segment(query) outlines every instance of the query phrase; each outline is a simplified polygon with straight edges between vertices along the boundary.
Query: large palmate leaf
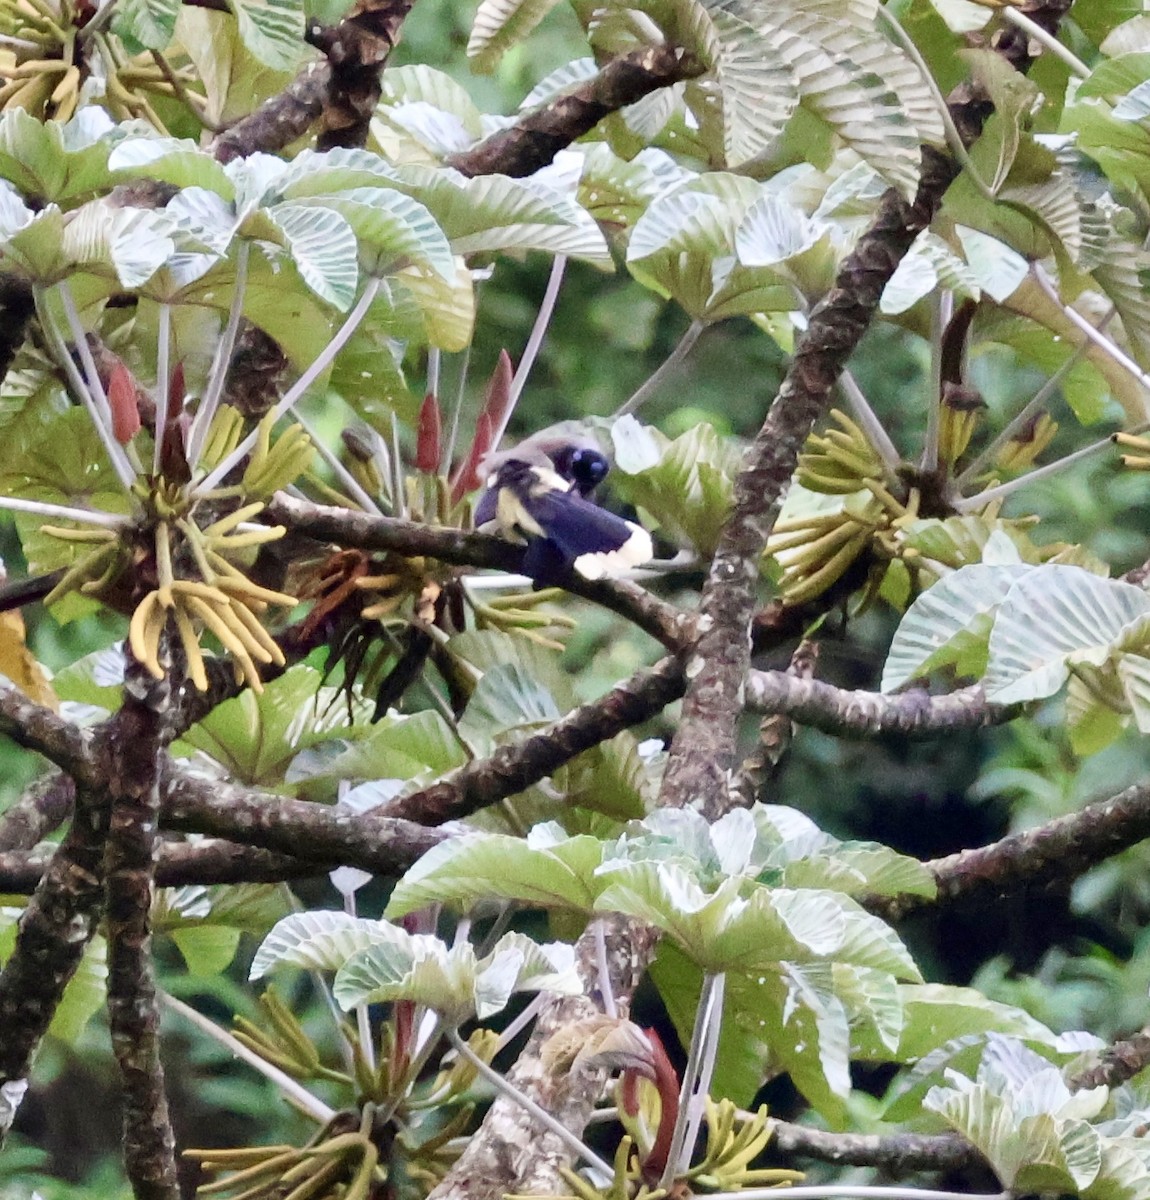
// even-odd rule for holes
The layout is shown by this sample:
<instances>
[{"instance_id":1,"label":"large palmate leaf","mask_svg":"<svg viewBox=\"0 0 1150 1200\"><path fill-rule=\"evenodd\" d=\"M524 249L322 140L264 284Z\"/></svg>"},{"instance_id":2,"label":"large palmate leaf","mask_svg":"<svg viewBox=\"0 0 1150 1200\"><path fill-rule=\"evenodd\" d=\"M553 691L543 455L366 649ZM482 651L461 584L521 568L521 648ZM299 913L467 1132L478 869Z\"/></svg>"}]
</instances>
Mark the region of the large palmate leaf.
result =
<instances>
[{"instance_id":1,"label":"large palmate leaf","mask_svg":"<svg viewBox=\"0 0 1150 1200\"><path fill-rule=\"evenodd\" d=\"M918 970L893 931L843 895L815 889L745 888L737 878L729 879L713 892L704 892L687 871L672 863L636 862L612 863L601 868L607 885L596 901L597 910L621 912L654 925L669 934L692 959L709 972L753 972L781 962L817 962L832 958L882 970L910 979L919 979Z\"/></svg>"},{"instance_id":2,"label":"large palmate leaf","mask_svg":"<svg viewBox=\"0 0 1150 1200\"><path fill-rule=\"evenodd\" d=\"M398 264L407 265L408 261L427 266L447 282L455 278L455 259L449 242L430 212L419 202L401 192L381 187L357 187L318 197L302 197L295 203L300 207L313 203L341 214L355 234L363 251L372 251L372 273L387 274Z\"/></svg>"},{"instance_id":3,"label":"large palmate leaf","mask_svg":"<svg viewBox=\"0 0 1150 1200\"><path fill-rule=\"evenodd\" d=\"M600 883L593 875L603 858L603 843L587 835L568 838L545 826L535 828L526 840L498 834L472 833L447 840L426 853L396 884L387 908L388 917L399 917L433 903L457 904L465 909L485 899L502 899L545 908L591 912Z\"/></svg>"},{"instance_id":4,"label":"large palmate leaf","mask_svg":"<svg viewBox=\"0 0 1150 1200\"><path fill-rule=\"evenodd\" d=\"M267 211L266 218L279 233L303 279L317 296L344 312L355 300L359 276L357 239L354 231L344 216L328 207L281 204Z\"/></svg>"},{"instance_id":5,"label":"large palmate leaf","mask_svg":"<svg viewBox=\"0 0 1150 1200\"><path fill-rule=\"evenodd\" d=\"M307 665L297 665L267 684L260 696L249 690L221 704L188 731L182 739L183 749L198 749L228 769L233 776L249 784L278 786L290 761L303 749L341 733L351 721L346 703L332 703L334 693L321 687L322 675Z\"/></svg>"},{"instance_id":6,"label":"large palmate leaf","mask_svg":"<svg viewBox=\"0 0 1150 1200\"><path fill-rule=\"evenodd\" d=\"M146 129L142 122L129 121L116 124L102 107L89 106L80 109L71 120L63 124L56 121L39 121L20 108L7 108L0 117L0 177L9 181L27 197L61 204L92 193L109 184L108 158L117 143Z\"/></svg>"},{"instance_id":7,"label":"large palmate leaf","mask_svg":"<svg viewBox=\"0 0 1150 1200\"><path fill-rule=\"evenodd\" d=\"M711 425L700 424L672 441L650 427L640 426L633 418L625 417L616 422L611 431L617 457L616 487L620 494L650 515L666 537L691 545L705 558L713 552L731 504L734 478L739 462L738 452L728 439L721 438Z\"/></svg>"},{"instance_id":8,"label":"large palmate leaf","mask_svg":"<svg viewBox=\"0 0 1150 1200\"><path fill-rule=\"evenodd\" d=\"M1023 563L994 565L975 563L953 572L917 597L902 619L896 632L884 668L881 687L884 692L890 692L945 665L954 664L961 675L981 676L986 664L986 650L995 613L1015 583L1033 568Z\"/></svg>"},{"instance_id":9,"label":"large palmate leaf","mask_svg":"<svg viewBox=\"0 0 1150 1200\"><path fill-rule=\"evenodd\" d=\"M986 1047L974 1081L952 1072L949 1086L932 1088L923 1101L924 1107L939 1114L971 1141L991 1163L1004 1186L1022 1191L1079 1190L1090 1187L1102 1166L1101 1137L1085 1120L1097 1116L1109 1095L1105 1086L1072 1093L1058 1068L1020 1043L994 1037Z\"/></svg>"},{"instance_id":10,"label":"large palmate leaf","mask_svg":"<svg viewBox=\"0 0 1150 1200\"><path fill-rule=\"evenodd\" d=\"M1033 569L1022 576L1008 592L998 612L990 638L984 686L990 698L1002 703L1042 698L1058 691L1073 665L1101 666L1116 650L1144 646L1150 619L1150 598L1143 589L1115 580L1108 580L1075 566L1049 565Z\"/></svg>"},{"instance_id":11,"label":"large palmate leaf","mask_svg":"<svg viewBox=\"0 0 1150 1200\"><path fill-rule=\"evenodd\" d=\"M478 959L470 943L461 942L450 948L433 935L413 934L386 921L374 921L338 912L310 912L290 915L279 922L264 941L252 962L251 977L256 979L284 965L336 971L333 994L345 1010L368 1003L408 999L437 1010L453 1027L472 1017L485 1018L501 1010L514 992L522 990L548 990L578 995L583 989L574 968L574 949L563 943L541 945L516 932L502 936L488 955Z\"/></svg>"},{"instance_id":12,"label":"large palmate leaf","mask_svg":"<svg viewBox=\"0 0 1150 1200\"><path fill-rule=\"evenodd\" d=\"M180 7L179 0L126 0L116 6L112 27L113 31L134 51L145 49L161 51L167 48L173 36Z\"/></svg>"},{"instance_id":13,"label":"large palmate leaf","mask_svg":"<svg viewBox=\"0 0 1150 1200\"><path fill-rule=\"evenodd\" d=\"M242 41L255 58L269 68L276 71L294 70L301 62L305 11L303 0L230 0L238 25Z\"/></svg>"},{"instance_id":14,"label":"large palmate leaf","mask_svg":"<svg viewBox=\"0 0 1150 1200\"><path fill-rule=\"evenodd\" d=\"M62 245L63 251L72 262L96 273L113 271L124 289L139 288L172 259L175 249L172 220L163 211L117 207L102 199L88 203L73 214L65 229Z\"/></svg>"}]
</instances>

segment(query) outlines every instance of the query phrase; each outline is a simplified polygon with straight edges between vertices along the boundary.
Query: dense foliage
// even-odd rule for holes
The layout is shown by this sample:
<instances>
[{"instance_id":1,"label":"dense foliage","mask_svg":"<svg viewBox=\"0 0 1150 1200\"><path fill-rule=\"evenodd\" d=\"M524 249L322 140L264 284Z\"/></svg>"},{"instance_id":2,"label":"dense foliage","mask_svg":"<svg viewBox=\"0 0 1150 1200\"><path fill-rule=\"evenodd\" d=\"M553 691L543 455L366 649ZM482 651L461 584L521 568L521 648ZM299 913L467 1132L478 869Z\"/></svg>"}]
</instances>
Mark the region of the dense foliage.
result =
<instances>
[{"instance_id":1,"label":"dense foliage","mask_svg":"<svg viewBox=\"0 0 1150 1200\"><path fill-rule=\"evenodd\" d=\"M0 0L0 508L7 580L0 585L0 1140L0 1195L490 1200L508 1194L625 1200L796 1185L885 1196L884 1184L1137 1200L1150 1195L1145 835L1150 832L1150 551L1139 515L1150 442L1150 15L1134 0L643 0L483 0L476 12L441 1ZM553 538L545 578L523 541L472 528L493 455L544 429L611 459L597 502L655 534L655 558L627 579L599 579Z\"/></svg>"}]
</instances>

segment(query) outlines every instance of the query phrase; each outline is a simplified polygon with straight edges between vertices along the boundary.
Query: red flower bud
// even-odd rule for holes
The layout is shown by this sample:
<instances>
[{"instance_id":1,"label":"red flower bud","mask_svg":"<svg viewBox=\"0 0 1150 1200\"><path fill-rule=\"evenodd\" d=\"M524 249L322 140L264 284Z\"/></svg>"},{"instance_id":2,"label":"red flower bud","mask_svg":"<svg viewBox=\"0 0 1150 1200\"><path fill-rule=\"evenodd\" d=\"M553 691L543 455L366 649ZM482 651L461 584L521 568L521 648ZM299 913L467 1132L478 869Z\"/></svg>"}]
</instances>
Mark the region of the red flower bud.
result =
<instances>
[{"instance_id":1,"label":"red flower bud","mask_svg":"<svg viewBox=\"0 0 1150 1200\"><path fill-rule=\"evenodd\" d=\"M434 393L429 392L424 399L419 415L416 457L416 466L418 470L430 474L438 474L442 451L441 442L442 430L441 409Z\"/></svg>"},{"instance_id":2,"label":"red flower bud","mask_svg":"<svg viewBox=\"0 0 1150 1200\"><path fill-rule=\"evenodd\" d=\"M494 372L488 384L484 405L477 420L473 443L463 463L452 479L452 502L456 503L466 494L477 489L484 482L479 473L480 464L495 447L509 414L511 400L510 391L513 375L511 360L506 350L502 350Z\"/></svg>"},{"instance_id":3,"label":"red flower bud","mask_svg":"<svg viewBox=\"0 0 1150 1200\"><path fill-rule=\"evenodd\" d=\"M128 444L141 427L136 383L131 373L122 361L117 359L113 365L108 379L107 394L112 416L112 429L114 437L122 444Z\"/></svg>"}]
</instances>

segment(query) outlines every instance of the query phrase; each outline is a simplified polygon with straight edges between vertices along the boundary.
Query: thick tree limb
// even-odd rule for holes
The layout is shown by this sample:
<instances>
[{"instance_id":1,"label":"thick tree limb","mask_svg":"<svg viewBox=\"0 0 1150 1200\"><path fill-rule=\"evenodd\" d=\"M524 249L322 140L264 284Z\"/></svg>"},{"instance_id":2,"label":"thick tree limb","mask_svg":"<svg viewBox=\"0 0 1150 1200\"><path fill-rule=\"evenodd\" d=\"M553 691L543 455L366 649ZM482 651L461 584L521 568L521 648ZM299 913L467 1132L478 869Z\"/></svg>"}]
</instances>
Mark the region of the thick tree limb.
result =
<instances>
[{"instance_id":1,"label":"thick tree limb","mask_svg":"<svg viewBox=\"0 0 1150 1200\"><path fill-rule=\"evenodd\" d=\"M683 692L682 666L676 658L667 657L650 669L639 671L595 701L583 705L539 733L498 748L489 758L468 764L449 778L381 807L389 815L433 825L460 818L521 791L550 774L582 752L655 715Z\"/></svg>"},{"instance_id":2,"label":"thick tree limb","mask_svg":"<svg viewBox=\"0 0 1150 1200\"><path fill-rule=\"evenodd\" d=\"M324 150L336 147L361 147L366 143L371 118L382 93L381 71L399 39L402 24L415 0L360 0L333 30L322 30L311 39L325 54L331 67L331 77L323 116L324 128L318 139L317 149Z\"/></svg>"},{"instance_id":3,"label":"thick tree limb","mask_svg":"<svg viewBox=\"0 0 1150 1200\"><path fill-rule=\"evenodd\" d=\"M13 951L0 971L0 1124L0 1144L7 1133L24 1092L34 1056L51 1021L66 984L71 980L95 931L103 898L102 861L111 805L106 796L82 790L77 795L74 819L20 919Z\"/></svg>"},{"instance_id":4,"label":"thick tree limb","mask_svg":"<svg viewBox=\"0 0 1150 1200\"><path fill-rule=\"evenodd\" d=\"M551 162L557 152L590 131L609 114L638 101L657 89L700 74L704 66L670 45L662 45L628 52L611 61L595 77L467 150L448 157L447 164L469 176L499 173L516 177L528 176Z\"/></svg>"},{"instance_id":5,"label":"thick tree limb","mask_svg":"<svg viewBox=\"0 0 1150 1200\"><path fill-rule=\"evenodd\" d=\"M938 893L935 899L906 895L890 898L868 897L866 907L889 920L896 920L925 905L949 903L979 895L997 894L1076 878L1099 863L1150 837L1150 783L1142 783L1067 815L977 849L965 850L927 863L937 881Z\"/></svg>"},{"instance_id":6,"label":"thick tree limb","mask_svg":"<svg viewBox=\"0 0 1150 1200\"><path fill-rule=\"evenodd\" d=\"M729 805L729 774L736 764L736 729L750 657L750 630L755 604L759 560L795 469L800 449L817 420L828 410L835 382L877 311L883 289L917 235L928 226L960 167L951 156L924 146L919 191L911 203L894 189L887 192L871 225L840 268L834 287L815 309L764 424L745 457L735 483L733 510L722 534L700 602L701 635L687 664L688 687L660 802L675 807L694 806L713 818ZM949 105L962 139L969 145L980 131L992 108L984 95L964 85ZM1024 69L1030 62L1028 40L1016 31L1004 30L995 47L1011 64ZM1027 5L1028 15L1053 31L1072 0Z\"/></svg>"},{"instance_id":7,"label":"thick tree limb","mask_svg":"<svg viewBox=\"0 0 1150 1200\"><path fill-rule=\"evenodd\" d=\"M113 1050L120 1069L123 1112L123 1150L127 1174L137 1200L180 1200L173 1134L160 1059L159 1013L151 951L151 915L155 842L160 806L160 779L165 747L170 738L171 685L167 675L157 682L143 666L129 657L120 711L97 732L95 750L106 771L107 789L113 797L103 863L108 943L108 1015Z\"/></svg>"},{"instance_id":8,"label":"thick tree limb","mask_svg":"<svg viewBox=\"0 0 1150 1200\"><path fill-rule=\"evenodd\" d=\"M863 690L845 690L811 678L800 678L785 671L750 671L745 692L746 707L753 711L784 715L797 722L843 737L869 737L886 732L918 737L937 735L1004 723L1018 716L1022 705L1002 706L988 702L981 687L977 685L944 695L933 695L921 690L889 695Z\"/></svg>"},{"instance_id":9,"label":"thick tree limb","mask_svg":"<svg viewBox=\"0 0 1150 1200\"><path fill-rule=\"evenodd\" d=\"M372 811L361 815L345 809L258 792L230 784L195 779L169 764L164 775L163 825L170 829L207 834L292 856L300 861L317 863L328 869L340 865L350 865L382 875L396 875L449 834Z\"/></svg>"},{"instance_id":10,"label":"thick tree limb","mask_svg":"<svg viewBox=\"0 0 1150 1200\"><path fill-rule=\"evenodd\" d=\"M71 815L75 796L74 780L60 772L53 772L33 782L21 797L0 815L0 853L17 850L29 850L50 833L61 826Z\"/></svg>"},{"instance_id":11,"label":"thick tree limb","mask_svg":"<svg viewBox=\"0 0 1150 1200\"><path fill-rule=\"evenodd\" d=\"M1129 1038L1118 1041L1101 1054L1098 1061L1090 1067L1075 1074L1070 1081L1070 1086L1076 1090L1085 1089L1101 1086L1116 1087L1132 1079L1150 1065L1150 1026Z\"/></svg>"},{"instance_id":12,"label":"thick tree limb","mask_svg":"<svg viewBox=\"0 0 1150 1200\"><path fill-rule=\"evenodd\" d=\"M787 1157L807 1158L847 1166L865 1166L883 1169L895 1177L918 1171L955 1171L986 1163L976 1148L955 1132L933 1135L907 1133L903 1134L871 1135L829 1132L775 1120L773 1127L772 1150Z\"/></svg>"},{"instance_id":13,"label":"thick tree limb","mask_svg":"<svg viewBox=\"0 0 1150 1200\"><path fill-rule=\"evenodd\" d=\"M325 874L333 864L312 861L242 845L221 838L206 838L196 842L162 842L158 849L155 874L156 886L170 887L258 882L276 882ZM0 894L31 894L40 883L55 854L54 849L35 853L20 851L0 852Z\"/></svg>"},{"instance_id":14,"label":"thick tree limb","mask_svg":"<svg viewBox=\"0 0 1150 1200\"><path fill-rule=\"evenodd\" d=\"M525 550L495 536L439 527L302 501L278 492L266 511L270 522L286 524L294 534L336 544L343 548L397 552L405 555L431 557L452 565L495 569L515 573L520 570ZM682 646L692 627L692 617L632 584L588 580L570 571L558 582L566 591L599 604L623 616L672 649Z\"/></svg>"}]
</instances>

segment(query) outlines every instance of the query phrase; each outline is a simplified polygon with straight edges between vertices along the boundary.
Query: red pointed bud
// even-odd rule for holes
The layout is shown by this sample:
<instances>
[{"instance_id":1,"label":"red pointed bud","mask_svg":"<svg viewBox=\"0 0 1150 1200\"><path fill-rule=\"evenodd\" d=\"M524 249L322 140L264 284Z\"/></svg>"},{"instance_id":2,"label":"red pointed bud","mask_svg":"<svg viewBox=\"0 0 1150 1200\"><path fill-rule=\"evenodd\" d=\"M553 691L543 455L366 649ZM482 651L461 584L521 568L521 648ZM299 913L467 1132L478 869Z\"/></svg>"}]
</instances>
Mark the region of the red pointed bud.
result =
<instances>
[{"instance_id":1,"label":"red pointed bud","mask_svg":"<svg viewBox=\"0 0 1150 1200\"><path fill-rule=\"evenodd\" d=\"M478 488L483 481L478 471L484 459L493 450L501 436L511 409L511 385L514 371L507 350L501 350L498 362L487 387L484 405L477 420L475 436L471 447L463 463L452 478L452 503L456 503L466 494Z\"/></svg>"},{"instance_id":2,"label":"red pointed bud","mask_svg":"<svg viewBox=\"0 0 1150 1200\"><path fill-rule=\"evenodd\" d=\"M110 371L107 388L107 397L111 409L113 434L117 441L123 444L129 443L141 427L140 413L137 398L137 385L131 373L121 360L116 359Z\"/></svg>"},{"instance_id":3,"label":"red pointed bud","mask_svg":"<svg viewBox=\"0 0 1150 1200\"><path fill-rule=\"evenodd\" d=\"M177 412L183 409L186 398L186 388L184 367L182 362L178 362L171 373L169 387L169 412Z\"/></svg>"},{"instance_id":4,"label":"red pointed bud","mask_svg":"<svg viewBox=\"0 0 1150 1200\"><path fill-rule=\"evenodd\" d=\"M511 406L511 388L514 372L510 357L505 349L500 351L499 358L487 387L484 406L480 413L489 417L493 429L501 432L505 427Z\"/></svg>"},{"instance_id":5,"label":"red pointed bud","mask_svg":"<svg viewBox=\"0 0 1150 1200\"><path fill-rule=\"evenodd\" d=\"M424 399L419 415L416 457L416 466L418 470L433 475L438 474L442 451L442 423L440 406L434 393L429 392Z\"/></svg>"},{"instance_id":6,"label":"red pointed bud","mask_svg":"<svg viewBox=\"0 0 1150 1200\"><path fill-rule=\"evenodd\" d=\"M453 504L458 502L466 494L477 489L484 482L479 471L480 465L493 448L495 432L487 413L481 413L477 422L475 437L466 459L457 473L453 483L451 497Z\"/></svg>"}]
</instances>

